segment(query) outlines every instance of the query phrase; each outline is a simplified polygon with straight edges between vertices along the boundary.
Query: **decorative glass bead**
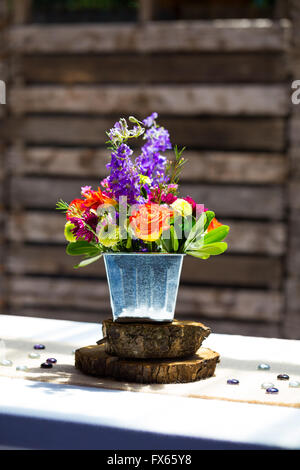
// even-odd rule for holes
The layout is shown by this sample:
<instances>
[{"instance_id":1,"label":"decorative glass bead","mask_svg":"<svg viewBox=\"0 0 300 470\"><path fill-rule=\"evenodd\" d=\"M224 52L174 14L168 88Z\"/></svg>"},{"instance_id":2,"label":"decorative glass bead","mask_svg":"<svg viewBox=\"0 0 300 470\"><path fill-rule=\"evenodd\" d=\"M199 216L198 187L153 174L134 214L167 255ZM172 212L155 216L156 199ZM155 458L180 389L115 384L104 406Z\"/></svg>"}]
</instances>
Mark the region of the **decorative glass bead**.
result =
<instances>
[{"instance_id":1,"label":"decorative glass bead","mask_svg":"<svg viewBox=\"0 0 300 470\"><path fill-rule=\"evenodd\" d=\"M42 363L40 367L42 368L49 369L47 368L51 368L54 366L50 363L46 362L44 363Z\"/></svg>"},{"instance_id":2,"label":"decorative glass bead","mask_svg":"<svg viewBox=\"0 0 300 470\"><path fill-rule=\"evenodd\" d=\"M42 350L45 349L45 345L41 344L35 344L34 347L34 349L38 350Z\"/></svg>"},{"instance_id":3,"label":"decorative glass bead","mask_svg":"<svg viewBox=\"0 0 300 470\"><path fill-rule=\"evenodd\" d=\"M239 384L239 380L235 379L228 379L227 382L227 384L234 385L235 385Z\"/></svg>"},{"instance_id":4,"label":"decorative glass bead","mask_svg":"<svg viewBox=\"0 0 300 470\"><path fill-rule=\"evenodd\" d=\"M28 366L26 365L18 365L20 366L16 366L16 370L19 371L28 371Z\"/></svg>"},{"instance_id":5,"label":"decorative glass bead","mask_svg":"<svg viewBox=\"0 0 300 470\"><path fill-rule=\"evenodd\" d=\"M40 358L40 354L38 353L32 352L28 354L28 357L34 359Z\"/></svg>"},{"instance_id":6,"label":"decorative glass bead","mask_svg":"<svg viewBox=\"0 0 300 470\"><path fill-rule=\"evenodd\" d=\"M277 377L278 380L289 380L289 376L286 374L279 374Z\"/></svg>"},{"instance_id":7,"label":"decorative glass bead","mask_svg":"<svg viewBox=\"0 0 300 470\"><path fill-rule=\"evenodd\" d=\"M45 361L48 363L53 364L57 363L57 359L55 358L49 358Z\"/></svg>"},{"instance_id":8,"label":"decorative glass bead","mask_svg":"<svg viewBox=\"0 0 300 470\"><path fill-rule=\"evenodd\" d=\"M298 381L292 381L290 382L289 383L289 387L294 388L300 388L300 382Z\"/></svg>"},{"instance_id":9,"label":"decorative glass bead","mask_svg":"<svg viewBox=\"0 0 300 470\"><path fill-rule=\"evenodd\" d=\"M270 369L270 365L263 363L262 363L258 365L257 369L260 370L268 370Z\"/></svg>"},{"instance_id":10,"label":"decorative glass bead","mask_svg":"<svg viewBox=\"0 0 300 470\"><path fill-rule=\"evenodd\" d=\"M272 383L262 383L261 386L262 389L266 389L274 387L274 384Z\"/></svg>"},{"instance_id":11,"label":"decorative glass bead","mask_svg":"<svg viewBox=\"0 0 300 470\"><path fill-rule=\"evenodd\" d=\"M274 387L271 387L266 389L266 393L271 394L275 394L279 392L279 391L278 389Z\"/></svg>"},{"instance_id":12,"label":"decorative glass bead","mask_svg":"<svg viewBox=\"0 0 300 470\"><path fill-rule=\"evenodd\" d=\"M3 366L12 366L13 364L14 363L10 360L6 359L2 359L0 362L0 365Z\"/></svg>"}]
</instances>

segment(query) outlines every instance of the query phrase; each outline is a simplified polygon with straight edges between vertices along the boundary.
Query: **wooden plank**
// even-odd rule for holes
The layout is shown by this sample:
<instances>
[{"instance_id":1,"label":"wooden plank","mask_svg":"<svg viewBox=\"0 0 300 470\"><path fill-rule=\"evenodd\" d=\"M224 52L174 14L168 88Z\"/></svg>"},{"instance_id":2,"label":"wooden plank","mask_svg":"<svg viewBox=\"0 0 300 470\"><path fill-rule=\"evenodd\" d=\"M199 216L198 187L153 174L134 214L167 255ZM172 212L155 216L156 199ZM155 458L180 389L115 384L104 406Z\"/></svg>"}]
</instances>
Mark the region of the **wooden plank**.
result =
<instances>
[{"instance_id":1,"label":"wooden plank","mask_svg":"<svg viewBox=\"0 0 300 470\"><path fill-rule=\"evenodd\" d=\"M286 116L289 109L288 90L285 85L228 85L224 86L192 85L142 85L138 85L108 86L110 85L94 86L77 85L71 86L32 86L28 87L16 86L11 88L9 98L11 111L16 114L29 113L57 113L112 114L122 113L129 114L138 114L142 108L146 115L151 114L154 108L159 114L195 116L200 114L226 116L244 115L249 116Z\"/></svg>"},{"instance_id":2,"label":"wooden plank","mask_svg":"<svg viewBox=\"0 0 300 470\"><path fill-rule=\"evenodd\" d=\"M284 151L286 143L285 128L285 119L270 117L266 118L262 117L227 117L221 118L207 116L199 118L189 117L160 118L160 124L169 130L172 142L178 145L188 146L189 149L194 148L209 150L220 150L253 151L260 152L267 151L280 152ZM71 116L55 116L50 117L38 116L30 116L18 119L14 118L6 119L0 130L0 137L11 141L18 138L23 139L32 144L54 145L100 145L105 143L107 139L105 132L111 128L119 116L115 118ZM146 116L136 116L142 118Z\"/></svg>"},{"instance_id":3,"label":"wooden plank","mask_svg":"<svg viewBox=\"0 0 300 470\"><path fill-rule=\"evenodd\" d=\"M153 14L153 0L141 0L139 1L138 18L139 22L143 25L147 22L151 21Z\"/></svg>"},{"instance_id":4,"label":"wooden plank","mask_svg":"<svg viewBox=\"0 0 300 470\"><path fill-rule=\"evenodd\" d=\"M182 276L182 281L195 284L203 283L215 285L262 287L266 287L276 289L280 287L282 276L282 263L279 258L259 256L243 256L224 255L220 256L212 257L209 260L201 261L188 255L185 259ZM56 246L30 246L13 244L9 248L7 255L7 272L18 274L69 276L80 277L93 276L105 278L105 272L104 265L102 260L92 264L83 269L74 269L73 266L78 262L78 258L66 255L64 247Z\"/></svg>"},{"instance_id":5,"label":"wooden plank","mask_svg":"<svg viewBox=\"0 0 300 470\"><path fill-rule=\"evenodd\" d=\"M231 229L227 238L230 253L246 253L276 255L284 255L286 244L286 229L285 224L276 222L256 222L224 220L222 222L230 225ZM63 232L65 222L65 218L62 214L49 212L31 211L19 213L11 214L8 220L8 235L10 240L19 242L58 243L66 244Z\"/></svg>"},{"instance_id":6,"label":"wooden plank","mask_svg":"<svg viewBox=\"0 0 300 470\"><path fill-rule=\"evenodd\" d=\"M13 24L20 25L28 22L30 18L31 14L32 4L32 0L13 0L12 15L12 20Z\"/></svg>"},{"instance_id":7,"label":"wooden plank","mask_svg":"<svg viewBox=\"0 0 300 470\"><path fill-rule=\"evenodd\" d=\"M38 53L88 53L129 52L216 51L284 51L289 44L290 22L283 21L260 20L230 20L196 21L149 22L142 28L134 24L115 24L87 25L43 25L17 26L10 29L9 36L9 47L19 53L27 54Z\"/></svg>"},{"instance_id":8,"label":"wooden plank","mask_svg":"<svg viewBox=\"0 0 300 470\"><path fill-rule=\"evenodd\" d=\"M279 184L285 183L288 172L288 161L284 154L237 152L207 152L185 151L184 155L188 161L181 174L181 181L219 183L230 183ZM94 177L96 174L99 178L107 176L107 170L105 166L110 161L110 152L106 149L76 148L34 147L30 147L22 151L12 147L8 156L8 165L15 174L36 175ZM170 152L167 157L172 160L174 153Z\"/></svg>"},{"instance_id":9,"label":"wooden plank","mask_svg":"<svg viewBox=\"0 0 300 470\"><path fill-rule=\"evenodd\" d=\"M200 52L196 54L149 54L77 55L28 55L19 57L18 70L24 81L31 84L48 83L59 83L71 85L76 83L86 84L105 83L109 84L120 83L211 83L279 83L288 79L288 67L286 54L269 52L257 54L252 52L234 53L227 52L226 54L215 52L209 54Z\"/></svg>"},{"instance_id":10,"label":"wooden plank","mask_svg":"<svg viewBox=\"0 0 300 470\"><path fill-rule=\"evenodd\" d=\"M205 206L216 212L217 216L222 217L233 217L273 219L277 220L282 218L284 211L284 199L283 188L279 186L261 187L231 186L203 185L189 185L181 184L180 193L185 196L189 195L199 204L205 204ZM81 182L96 188L99 184L99 180L85 180L84 182L76 180L40 178L32 177L16 177L12 179L10 191L10 199L15 207L21 206L31 208L48 208L54 209L56 205L57 200L61 198L66 201L69 202L76 198L80 197L80 192Z\"/></svg>"},{"instance_id":11,"label":"wooden plank","mask_svg":"<svg viewBox=\"0 0 300 470\"><path fill-rule=\"evenodd\" d=\"M282 218L284 214L284 195L282 187L260 187L234 186L192 185L188 185L182 184L180 188L180 194L192 197L198 203L202 203L216 213L217 217L232 217L273 219L278 220Z\"/></svg>"},{"instance_id":12,"label":"wooden plank","mask_svg":"<svg viewBox=\"0 0 300 470\"><path fill-rule=\"evenodd\" d=\"M277 291L268 291L221 288L194 288L180 285L177 303L176 314L184 316L195 315L204 316L208 318L251 320L274 322L278 321L283 307L283 301L281 293ZM13 309L17 307L33 307L37 305L44 307L60 308L93 311L107 311L109 316L111 312L107 282L101 281L71 279L50 279L27 276L12 276L10 280L10 303Z\"/></svg>"}]
</instances>

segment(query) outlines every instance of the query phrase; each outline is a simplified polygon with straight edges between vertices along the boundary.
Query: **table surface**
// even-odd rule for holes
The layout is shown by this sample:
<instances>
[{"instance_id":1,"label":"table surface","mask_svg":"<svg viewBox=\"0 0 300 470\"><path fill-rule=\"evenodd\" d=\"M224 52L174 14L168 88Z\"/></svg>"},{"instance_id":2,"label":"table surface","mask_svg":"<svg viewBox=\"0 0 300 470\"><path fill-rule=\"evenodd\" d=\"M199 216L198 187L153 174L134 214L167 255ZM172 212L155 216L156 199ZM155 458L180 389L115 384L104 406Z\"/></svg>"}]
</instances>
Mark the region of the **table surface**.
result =
<instances>
[{"instance_id":1,"label":"table surface","mask_svg":"<svg viewBox=\"0 0 300 470\"><path fill-rule=\"evenodd\" d=\"M300 408L235 402L215 399L209 400L171 395L105 389L26 380L21 378L0 377L0 448L19 448L132 449L202 449L275 448L300 449ZM100 324L0 315L0 335L4 342L12 339L46 344L50 337L52 342L62 343L72 349L95 343L102 336ZM256 365L259 358L275 360L278 367L300 372L300 341L213 334L206 340L205 346L220 352L221 357L232 358L241 362L252 359ZM293 394L293 401L300 403L300 388L288 390Z\"/></svg>"}]
</instances>

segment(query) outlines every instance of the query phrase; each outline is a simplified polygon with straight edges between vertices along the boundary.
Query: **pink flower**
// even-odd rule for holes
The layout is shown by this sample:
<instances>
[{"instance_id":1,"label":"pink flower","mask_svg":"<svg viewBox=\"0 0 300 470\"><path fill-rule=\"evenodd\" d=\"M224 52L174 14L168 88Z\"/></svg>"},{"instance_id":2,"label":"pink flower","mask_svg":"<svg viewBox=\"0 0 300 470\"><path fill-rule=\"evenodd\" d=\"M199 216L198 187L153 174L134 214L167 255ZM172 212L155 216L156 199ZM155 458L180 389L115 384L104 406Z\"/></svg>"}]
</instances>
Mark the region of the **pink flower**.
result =
<instances>
[{"instance_id":1,"label":"pink flower","mask_svg":"<svg viewBox=\"0 0 300 470\"><path fill-rule=\"evenodd\" d=\"M166 194L168 195L162 194L161 201L162 202L167 204L170 205L179 198L173 194L171 193Z\"/></svg>"},{"instance_id":2,"label":"pink flower","mask_svg":"<svg viewBox=\"0 0 300 470\"><path fill-rule=\"evenodd\" d=\"M188 202L188 203L192 205L193 212L196 208L196 203L191 197L187 196L188 197L181 198L183 199Z\"/></svg>"}]
</instances>

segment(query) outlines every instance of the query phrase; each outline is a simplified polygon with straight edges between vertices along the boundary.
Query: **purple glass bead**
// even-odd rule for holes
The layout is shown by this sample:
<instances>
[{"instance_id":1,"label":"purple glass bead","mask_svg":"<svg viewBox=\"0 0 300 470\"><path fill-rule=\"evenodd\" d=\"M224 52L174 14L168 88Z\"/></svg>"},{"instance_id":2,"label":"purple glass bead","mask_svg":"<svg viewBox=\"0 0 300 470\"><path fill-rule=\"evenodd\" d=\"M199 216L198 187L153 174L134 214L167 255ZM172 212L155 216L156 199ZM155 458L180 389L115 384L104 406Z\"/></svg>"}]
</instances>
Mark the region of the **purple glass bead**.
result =
<instances>
[{"instance_id":1,"label":"purple glass bead","mask_svg":"<svg viewBox=\"0 0 300 470\"><path fill-rule=\"evenodd\" d=\"M49 358L45 361L48 363L53 364L57 363L57 359L53 358Z\"/></svg>"},{"instance_id":2,"label":"purple glass bead","mask_svg":"<svg viewBox=\"0 0 300 470\"><path fill-rule=\"evenodd\" d=\"M49 369L47 368L51 368L54 366L50 363L46 362L44 363L42 363L40 367L42 368Z\"/></svg>"},{"instance_id":3,"label":"purple glass bead","mask_svg":"<svg viewBox=\"0 0 300 470\"><path fill-rule=\"evenodd\" d=\"M274 394L279 392L279 391L278 389L274 387L271 387L266 389L266 393L270 394Z\"/></svg>"},{"instance_id":4,"label":"purple glass bead","mask_svg":"<svg viewBox=\"0 0 300 470\"><path fill-rule=\"evenodd\" d=\"M277 377L278 380L289 380L289 376L286 374L279 374Z\"/></svg>"},{"instance_id":5,"label":"purple glass bead","mask_svg":"<svg viewBox=\"0 0 300 470\"><path fill-rule=\"evenodd\" d=\"M239 380L235 379L228 379L227 382L227 384L234 385L235 385L239 384Z\"/></svg>"},{"instance_id":6,"label":"purple glass bead","mask_svg":"<svg viewBox=\"0 0 300 470\"><path fill-rule=\"evenodd\" d=\"M35 344L34 347L34 349L39 350L45 349L45 345L41 344Z\"/></svg>"}]
</instances>

